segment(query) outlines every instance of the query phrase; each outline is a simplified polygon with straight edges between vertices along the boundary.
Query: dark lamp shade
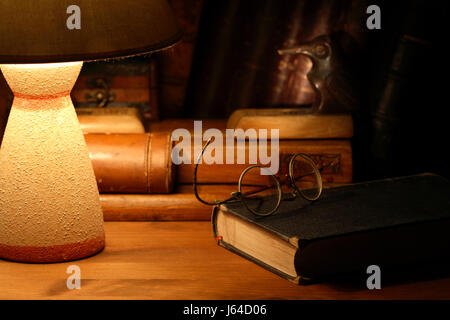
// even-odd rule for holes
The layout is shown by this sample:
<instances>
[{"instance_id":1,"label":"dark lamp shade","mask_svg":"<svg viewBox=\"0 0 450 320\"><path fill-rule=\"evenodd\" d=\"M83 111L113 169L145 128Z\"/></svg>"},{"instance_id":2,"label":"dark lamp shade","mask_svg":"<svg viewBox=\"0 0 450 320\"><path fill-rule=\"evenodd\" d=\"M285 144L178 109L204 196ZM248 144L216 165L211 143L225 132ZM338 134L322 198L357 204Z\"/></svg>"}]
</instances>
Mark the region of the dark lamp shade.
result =
<instances>
[{"instance_id":1,"label":"dark lamp shade","mask_svg":"<svg viewBox=\"0 0 450 320\"><path fill-rule=\"evenodd\" d=\"M173 44L181 38L182 33L173 14L171 9L166 0L0 0L0 64L42 63L95 60L136 55L162 49ZM67 13L67 8L73 4L80 8L80 29L68 29L67 21L73 13Z\"/></svg>"}]
</instances>

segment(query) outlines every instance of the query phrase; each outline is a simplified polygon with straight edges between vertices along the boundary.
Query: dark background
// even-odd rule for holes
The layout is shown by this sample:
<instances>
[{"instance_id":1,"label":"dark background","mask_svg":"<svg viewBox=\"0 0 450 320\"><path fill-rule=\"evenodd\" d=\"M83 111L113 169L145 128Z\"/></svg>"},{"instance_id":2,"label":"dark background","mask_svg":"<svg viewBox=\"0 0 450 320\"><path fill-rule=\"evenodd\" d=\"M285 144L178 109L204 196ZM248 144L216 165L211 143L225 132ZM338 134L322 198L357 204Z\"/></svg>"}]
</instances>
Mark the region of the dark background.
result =
<instances>
[{"instance_id":1,"label":"dark background","mask_svg":"<svg viewBox=\"0 0 450 320\"><path fill-rule=\"evenodd\" d=\"M448 1L379 1L351 0L344 1L318 0L279 1L271 0L245 1L206 1L202 2L201 15L198 22L198 32L195 36L195 47L184 100L179 105L161 102L160 114L163 119L176 117L195 118L226 118L236 109L248 107L305 107L314 101L309 85L304 77L310 66L308 58L291 57L287 65L282 65L275 49L297 45L319 35L342 31L351 36L355 42L352 48L353 58L348 67L359 75L354 85L361 92L359 107L354 113L355 135L352 141L354 156L354 180L357 181L426 172L433 172L449 177L449 168L447 160L448 116L447 88L448 84L447 23L449 16ZM368 30L366 26L367 6L377 4L381 10L381 30Z\"/></svg>"}]
</instances>

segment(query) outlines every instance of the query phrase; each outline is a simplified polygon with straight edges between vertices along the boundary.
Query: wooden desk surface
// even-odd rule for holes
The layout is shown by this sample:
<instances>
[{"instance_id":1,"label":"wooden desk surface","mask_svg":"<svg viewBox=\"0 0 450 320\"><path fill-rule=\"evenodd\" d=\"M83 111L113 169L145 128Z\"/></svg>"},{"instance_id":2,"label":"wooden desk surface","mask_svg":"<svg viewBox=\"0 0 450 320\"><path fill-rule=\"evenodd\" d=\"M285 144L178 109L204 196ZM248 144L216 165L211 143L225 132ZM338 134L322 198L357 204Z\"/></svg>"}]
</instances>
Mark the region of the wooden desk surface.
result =
<instances>
[{"instance_id":1,"label":"wooden desk surface","mask_svg":"<svg viewBox=\"0 0 450 320\"><path fill-rule=\"evenodd\" d=\"M401 281L401 283L386 285L380 290L369 290L365 288L365 278L356 284L342 283L325 283L306 286L297 286L218 246L213 239L209 222L106 222L107 245L104 251L90 258L66 263L48 264L25 264L0 260L0 299L387 299L429 299L450 298L450 275L430 279ZM81 268L81 290L68 290L66 284L67 277L66 270L68 266L75 264Z\"/></svg>"}]
</instances>

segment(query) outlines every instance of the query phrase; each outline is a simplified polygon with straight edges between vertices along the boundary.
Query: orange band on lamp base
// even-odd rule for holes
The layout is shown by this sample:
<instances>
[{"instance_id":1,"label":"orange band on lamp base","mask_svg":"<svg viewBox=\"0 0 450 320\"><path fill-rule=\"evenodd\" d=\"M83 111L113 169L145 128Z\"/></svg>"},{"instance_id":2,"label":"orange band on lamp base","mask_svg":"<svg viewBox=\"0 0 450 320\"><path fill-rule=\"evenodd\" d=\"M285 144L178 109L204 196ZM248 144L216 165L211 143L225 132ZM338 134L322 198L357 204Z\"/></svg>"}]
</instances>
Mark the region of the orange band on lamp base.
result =
<instances>
[{"instance_id":1,"label":"orange band on lamp base","mask_svg":"<svg viewBox=\"0 0 450 320\"><path fill-rule=\"evenodd\" d=\"M2 72L15 95L0 151L0 258L29 262L55 262L72 260L89 256L103 249L105 242L104 237L103 216L95 177L84 138L69 94L81 69L82 62L69 63L14 65L1 65Z\"/></svg>"}]
</instances>

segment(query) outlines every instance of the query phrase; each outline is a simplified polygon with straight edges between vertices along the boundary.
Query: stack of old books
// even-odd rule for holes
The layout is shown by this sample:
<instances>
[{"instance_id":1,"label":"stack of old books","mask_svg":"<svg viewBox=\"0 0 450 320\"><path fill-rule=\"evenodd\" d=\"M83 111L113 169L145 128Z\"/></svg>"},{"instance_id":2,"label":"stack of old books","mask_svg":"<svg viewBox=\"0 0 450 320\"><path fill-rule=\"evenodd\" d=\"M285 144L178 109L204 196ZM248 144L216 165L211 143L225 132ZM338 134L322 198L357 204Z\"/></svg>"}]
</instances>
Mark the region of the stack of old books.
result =
<instances>
[{"instance_id":1,"label":"stack of old books","mask_svg":"<svg viewBox=\"0 0 450 320\"><path fill-rule=\"evenodd\" d=\"M316 115L308 114L299 109L242 109L235 112L228 120L207 120L196 122L197 128L194 130L194 120L168 120L151 123L148 133L94 133L86 133L85 137L90 153L98 184L105 220L209 220L211 216L211 207L200 203L196 198L193 191L193 181L195 162L208 129L213 129L222 133L225 141L226 129L254 129L257 133L261 129L266 129L269 134L267 145L271 145L270 129L279 129L279 154L280 172L286 171L286 165L290 156L296 153L305 153L311 156L322 170L322 177L325 187L346 184L352 182L352 152L350 140L353 134L353 123L350 115ZM241 172L250 165L254 164L249 157L249 141L243 145L234 145L234 159L244 151L246 155L244 163L230 163L226 161L229 148L223 148L223 163L200 164L198 170L198 183L209 193L207 198L221 200L231 197L230 193L237 190L237 185ZM183 129L179 132L189 133L191 150L189 157L192 161L186 161L176 164L172 160L173 147L183 142L183 139L172 141L171 136L175 129ZM194 143L200 141L200 146Z\"/></svg>"}]
</instances>

